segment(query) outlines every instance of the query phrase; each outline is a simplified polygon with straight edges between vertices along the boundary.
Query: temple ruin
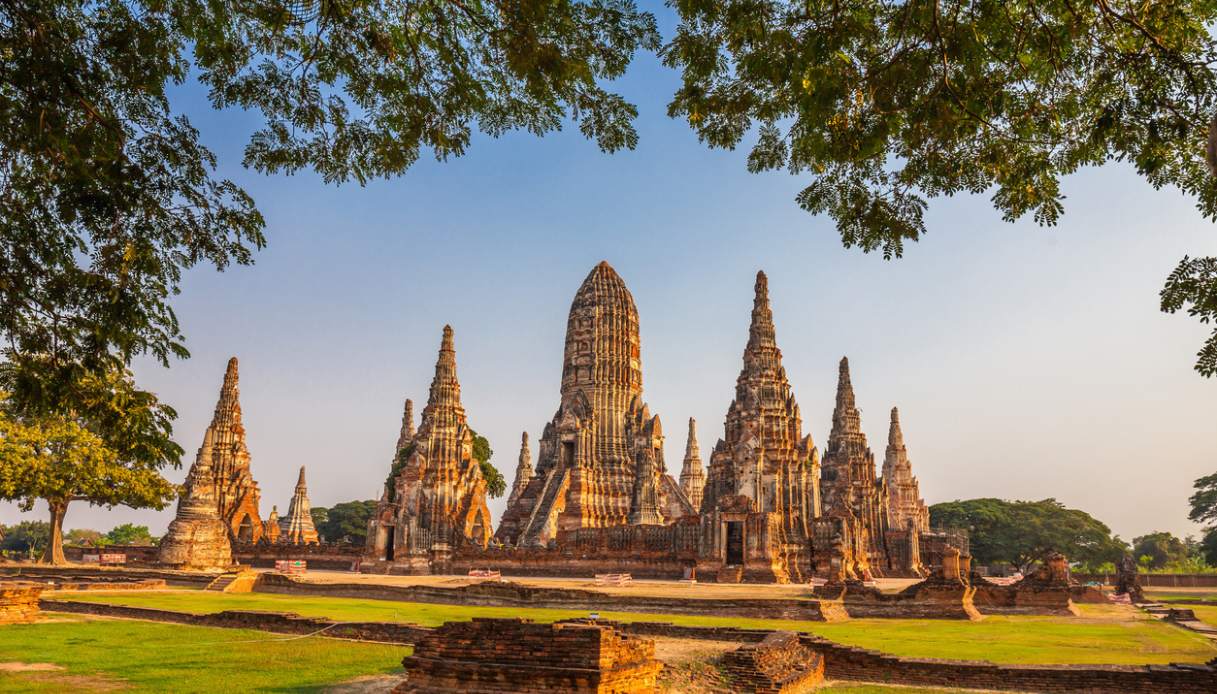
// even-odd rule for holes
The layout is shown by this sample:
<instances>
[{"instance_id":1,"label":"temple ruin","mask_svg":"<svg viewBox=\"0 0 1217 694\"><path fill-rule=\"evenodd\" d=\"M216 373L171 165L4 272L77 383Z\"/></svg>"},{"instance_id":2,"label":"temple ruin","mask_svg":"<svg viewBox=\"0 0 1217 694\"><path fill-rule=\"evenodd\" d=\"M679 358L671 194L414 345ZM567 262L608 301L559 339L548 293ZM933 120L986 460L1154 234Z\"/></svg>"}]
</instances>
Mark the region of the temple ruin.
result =
<instances>
[{"instance_id":1,"label":"temple ruin","mask_svg":"<svg viewBox=\"0 0 1217 694\"><path fill-rule=\"evenodd\" d=\"M702 502L705 483L705 476L698 443L697 441L696 422L695 418L690 418L685 454L679 480L680 487L694 509L700 509Z\"/></svg>"},{"instance_id":2,"label":"temple ruin","mask_svg":"<svg viewBox=\"0 0 1217 694\"><path fill-rule=\"evenodd\" d=\"M911 528L920 532L930 532L929 509L920 495L919 482L913 474L904 441L897 408L893 406L891 413L888 444L882 469L882 477L886 497L885 501L889 527L903 529Z\"/></svg>"},{"instance_id":3,"label":"temple ruin","mask_svg":"<svg viewBox=\"0 0 1217 694\"><path fill-rule=\"evenodd\" d=\"M452 327L445 326L427 404L423 410L417 432L413 426L412 402L407 400L393 465L379 504L369 523L368 542L363 566L365 570L404 573L442 573L452 552L466 546L484 548L492 536L492 521L486 502L486 483L477 460L473 456L473 439L460 398Z\"/></svg>"},{"instance_id":4,"label":"temple ruin","mask_svg":"<svg viewBox=\"0 0 1217 694\"><path fill-rule=\"evenodd\" d=\"M239 398L238 359L232 356L228 363L219 398L208 430L213 442L211 467L214 478L219 513L228 529L231 541L244 543L257 542L262 538L264 530L259 511L260 490L251 473L251 459L246 443L246 435Z\"/></svg>"},{"instance_id":5,"label":"temple ruin","mask_svg":"<svg viewBox=\"0 0 1217 694\"><path fill-rule=\"evenodd\" d=\"M495 536L502 543L525 546L546 546L562 531L640 525L661 525L697 512L667 471L663 460L663 435L660 420L642 401L642 376L638 314L633 297L616 271L605 261L592 270L574 296L568 318L559 408L540 439L537 464L532 477L505 511Z\"/></svg>"},{"instance_id":6,"label":"temple ruin","mask_svg":"<svg viewBox=\"0 0 1217 694\"><path fill-rule=\"evenodd\" d=\"M228 527L219 513L216 479L212 465L214 457L214 430L210 428L205 432L203 442L189 471L180 496L176 516L158 545L158 562L164 565L185 570L227 570L233 563ZM230 368L235 369L235 361Z\"/></svg>"},{"instance_id":7,"label":"temple ruin","mask_svg":"<svg viewBox=\"0 0 1217 694\"><path fill-rule=\"evenodd\" d=\"M277 541L289 544L319 544L319 536L312 519L310 503L308 497L304 465L299 470L299 475L292 500L289 504L287 516L279 520L279 531Z\"/></svg>"}]
</instances>

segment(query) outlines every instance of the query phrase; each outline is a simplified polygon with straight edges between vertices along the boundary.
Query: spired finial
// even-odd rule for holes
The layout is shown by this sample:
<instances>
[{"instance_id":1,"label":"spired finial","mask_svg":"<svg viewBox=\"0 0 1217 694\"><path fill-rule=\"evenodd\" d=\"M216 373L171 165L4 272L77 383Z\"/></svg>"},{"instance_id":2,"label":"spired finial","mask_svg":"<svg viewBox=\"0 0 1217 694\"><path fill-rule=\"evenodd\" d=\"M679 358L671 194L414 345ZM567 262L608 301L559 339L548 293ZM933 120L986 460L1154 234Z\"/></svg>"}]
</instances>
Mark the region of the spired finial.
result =
<instances>
[{"instance_id":1,"label":"spired finial","mask_svg":"<svg viewBox=\"0 0 1217 694\"><path fill-rule=\"evenodd\" d=\"M529 441L528 431L524 431L522 434L522 448L527 448Z\"/></svg>"},{"instance_id":2,"label":"spired finial","mask_svg":"<svg viewBox=\"0 0 1217 694\"><path fill-rule=\"evenodd\" d=\"M893 407L891 411L891 417L889 431L889 447L898 448L902 448L904 445L901 426L899 419L898 407Z\"/></svg>"},{"instance_id":3,"label":"spired finial","mask_svg":"<svg viewBox=\"0 0 1217 694\"><path fill-rule=\"evenodd\" d=\"M450 325L446 324L443 329L443 333L440 351L454 351L453 336L453 330Z\"/></svg>"},{"instance_id":4,"label":"spired finial","mask_svg":"<svg viewBox=\"0 0 1217 694\"><path fill-rule=\"evenodd\" d=\"M298 477L297 488L306 488L305 470L305 466L301 466Z\"/></svg>"},{"instance_id":5,"label":"spired finial","mask_svg":"<svg viewBox=\"0 0 1217 694\"><path fill-rule=\"evenodd\" d=\"M238 386L239 378L238 360L235 355L228 360L222 388L222 392L233 390Z\"/></svg>"}]
</instances>

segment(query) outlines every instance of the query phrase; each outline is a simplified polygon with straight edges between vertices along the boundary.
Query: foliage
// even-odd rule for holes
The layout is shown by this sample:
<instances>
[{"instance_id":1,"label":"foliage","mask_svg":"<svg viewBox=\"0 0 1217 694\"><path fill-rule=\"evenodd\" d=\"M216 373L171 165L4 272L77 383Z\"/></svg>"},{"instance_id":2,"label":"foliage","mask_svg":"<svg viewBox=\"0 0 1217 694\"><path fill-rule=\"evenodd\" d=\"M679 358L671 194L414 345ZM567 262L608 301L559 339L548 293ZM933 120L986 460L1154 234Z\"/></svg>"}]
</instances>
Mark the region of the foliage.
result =
<instances>
[{"instance_id":1,"label":"foliage","mask_svg":"<svg viewBox=\"0 0 1217 694\"><path fill-rule=\"evenodd\" d=\"M1192 521L1198 523L1208 523L1217 527L1217 472L1198 479L1194 483L1193 487L1196 491L1189 499L1190 508L1188 517Z\"/></svg>"},{"instance_id":2,"label":"foliage","mask_svg":"<svg viewBox=\"0 0 1217 694\"><path fill-rule=\"evenodd\" d=\"M853 619L837 622L750 618L737 616L637 613L597 610L603 619L621 622L668 622L687 626L727 627L808 632L850 645L880 650L905 657L986 660L999 663L1059 663L1134 664L1178 662L1202 663L1212 658L1212 646L1203 637L1159 621L1137 618L1119 606L1079 605L1083 618L992 615L981 621L929 619ZM341 621L386 621L432 626L479 617L532 619L540 623L586 616L587 611L513 606L492 607L259 593L227 593L196 591L125 591L121 594L76 593L73 600L212 614L224 610L289 611L306 616L322 616ZM688 594L684 587L675 587L673 595Z\"/></svg>"},{"instance_id":3,"label":"foliage","mask_svg":"<svg viewBox=\"0 0 1217 694\"><path fill-rule=\"evenodd\" d=\"M24 553L31 558L45 549L49 543L51 531L50 523L43 521L23 521L15 525L6 527L4 535L0 542L0 549Z\"/></svg>"},{"instance_id":4,"label":"foliage","mask_svg":"<svg viewBox=\"0 0 1217 694\"><path fill-rule=\"evenodd\" d=\"M360 501L356 500L337 504L327 510L325 519L318 523L314 516L314 524L324 542L349 542L359 545L366 543L368 521L375 512L377 501L373 500Z\"/></svg>"},{"instance_id":5,"label":"foliage","mask_svg":"<svg viewBox=\"0 0 1217 694\"><path fill-rule=\"evenodd\" d=\"M1113 536L1106 525L1080 510L1070 509L1053 499L1038 501L1009 501L990 498L934 504L930 509L932 526L966 529L969 533L971 554L976 562L982 565L1003 560L1017 565L1024 571L1050 551L1061 552L1071 561L1092 564L1118 560L1126 549L1123 541Z\"/></svg>"},{"instance_id":6,"label":"foliage","mask_svg":"<svg viewBox=\"0 0 1217 694\"><path fill-rule=\"evenodd\" d=\"M90 407L82 416L66 417L54 413L54 406L48 405L41 414L22 414L10 398L0 402L0 499L17 501L23 510L30 510L38 499L47 501L51 515L51 535L46 560L62 564L62 524L69 502L80 500L109 507L120 504L161 509L176 496L176 488L158 473L161 467L180 456L181 449L168 438L168 425L162 408L152 396L135 391L128 373L85 379L96 402L81 398Z\"/></svg>"},{"instance_id":7,"label":"foliage","mask_svg":"<svg viewBox=\"0 0 1217 694\"><path fill-rule=\"evenodd\" d=\"M398 451L385 482L385 487L387 491L389 502L395 502L396 488L394 484L394 480L405 466L416 448L415 442L411 442Z\"/></svg>"},{"instance_id":8,"label":"foliage","mask_svg":"<svg viewBox=\"0 0 1217 694\"><path fill-rule=\"evenodd\" d=\"M329 514L329 509L325 507L310 507L310 515L315 528L320 532L321 529L328 520Z\"/></svg>"},{"instance_id":9,"label":"foliage","mask_svg":"<svg viewBox=\"0 0 1217 694\"><path fill-rule=\"evenodd\" d=\"M481 473L487 484L487 494L492 498L500 498L506 491L507 483L503 476L490 462L493 452L488 440L470 428L473 441L472 456L478 461Z\"/></svg>"},{"instance_id":10,"label":"foliage","mask_svg":"<svg viewBox=\"0 0 1217 694\"><path fill-rule=\"evenodd\" d=\"M1217 20L1217 4L1202 0L1139 3L1032 1L1019 3L948 0L932 2L828 1L674 0L681 21L673 39L662 49L665 63L682 71L682 84L668 107L670 116L686 118L701 140L713 147L735 148L751 133L757 134L746 164L752 172L784 169L811 179L795 200L805 211L832 216L845 245L896 257L926 232L923 216L928 199L960 193L986 193L1007 222L1029 215L1040 225L1055 225L1064 211L1061 178L1082 168L1117 161L1130 163L1152 187L1174 186L1193 198L1205 218L1217 219L1217 182L1205 166L1205 143L1217 103L1217 43L1208 28ZM1191 302L1191 313L1207 323L1217 317L1217 257L1183 261L1163 291L1162 308L1172 312ZM1195 366L1203 375L1217 374L1217 330Z\"/></svg>"},{"instance_id":11,"label":"foliage","mask_svg":"<svg viewBox=\"0 0 1217 694\"><path fill-rule=\"evenodd\" d=\"M111 529L106 535L106 539L112 544L125 545L153 545L158 540L151 533L147 526L125 523Z\"/></svg>"},{"instance_id":12,"label":"foliage","mask_svg":"<svg viewBox=\"0 0 1217 694\"><path fill-rule=\"evenodd\" d=\"M1134 538L1132 542L1132 555L1139 558L1149 556L1148 568L1159 569L1173 563L1181 562L1188 557L1188 548L1184 541L1167 532L1156 532Z\"/></svg>"},{"instance_id":13,"label":"foliage","mask_svg":"<svg viewBox=\"0 0 1217 694\"><path fill-rule=\"evenodd\" d=\"M1207 529L1199 544L1199 552L1203 557L1209 566L1217 567L1217 525Z\"/></svg>"},{"instance_id":14,"label":"foliage","mask_svg":"<svg viewBox=\"0 0 1217 694\"><path fill-rule=\"evenodd\" d=\"M66 546L85 547L99 547L109 543L105 536L99 531L91 529L75 528L64 533L64 543Z\"/></svg>"}]
</instances>

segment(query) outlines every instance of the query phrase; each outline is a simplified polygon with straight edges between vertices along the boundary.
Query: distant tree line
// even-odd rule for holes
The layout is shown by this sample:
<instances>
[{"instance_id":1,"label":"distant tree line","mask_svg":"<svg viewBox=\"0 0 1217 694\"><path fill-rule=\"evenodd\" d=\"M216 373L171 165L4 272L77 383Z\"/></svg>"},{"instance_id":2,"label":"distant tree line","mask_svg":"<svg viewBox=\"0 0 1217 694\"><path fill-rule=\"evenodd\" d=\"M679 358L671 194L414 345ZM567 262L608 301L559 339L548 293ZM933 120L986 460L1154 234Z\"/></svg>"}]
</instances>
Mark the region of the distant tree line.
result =
<instances>
[{"instance_id":1,"label":"distant tree line","mask_svg":"<svg viewBox=\"0 0 1217 694\"><path fill-rule=\"evenodd\" d=\"M94 529L78 528L67 531L63 536L64 545L74 547L99 548L114 545L155 545L160 539L152 534L147 526L127 523L115 527L105 533ZM0 526L0 551L12 555L33 559L45 551L51 539L51 523L44 521L23 521L7 528Z\"/></svg>"},{"instance_id":2,"label":"distant tree line","mask_svg":"<svg viewBox=\"0 0 1217 694\"><path fill-rule=\"evenodd\" d=\"M1081 572L1114 573L1116 563L1126 553L1131 553L1142 570L1184 573L1195 573L1217 570L1217 556L1211 552L1213 529L1209 530L1203 539L1179 538L1168 532L1155 532L1134 538L1130 544L1111 532L1110 528L1084 511L1068 508L1055 499L1036 501L1011 501L992 497L935 504L930 508L931 524L936 528L962 529L968 532L971 556L980 565L1011 565L1026 573L1050 551L1062 552Z\"/></svg>"}]
</instances>

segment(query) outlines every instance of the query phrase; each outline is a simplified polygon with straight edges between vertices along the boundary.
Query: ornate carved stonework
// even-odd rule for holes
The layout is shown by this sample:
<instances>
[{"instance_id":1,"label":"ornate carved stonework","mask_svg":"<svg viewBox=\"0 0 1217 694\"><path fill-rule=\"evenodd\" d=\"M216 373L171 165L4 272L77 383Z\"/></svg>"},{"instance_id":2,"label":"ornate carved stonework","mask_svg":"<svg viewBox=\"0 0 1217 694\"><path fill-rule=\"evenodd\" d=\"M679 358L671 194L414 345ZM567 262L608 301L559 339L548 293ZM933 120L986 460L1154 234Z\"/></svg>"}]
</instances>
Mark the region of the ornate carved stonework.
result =
<instances>
[{"instance_id":1,"label":"ornate carved stonework","mask_svg":"<svg viewBox=\"0 0 1217 694\"><path fill-rule=\"evenodd\" d=\"M407 404L392 477L369 525L367 556L370 562L390 570L420 573L442 570L450 552L466 545L484 548L491 538L492 522L486 502L486 483L477 460L473 456L473 439L460 398L452 328L445 326L428 400L416 433L413 428L411 405Z\"/></svg>"},{"instance_id":2,"label":"ornate carved stonework","mask_svg":"<svg viewBox=\"0 0 1217 694\"><path fill-rule=\"evenodd\" d=\"M863 578L881 571L887 562L884 544L888 527L882 486L877 483L874 458L860 424L860 413L856 406L847 357L842 359L839 365L839 380L831 432L824 458L820 484L823 497L823 515L837 520L844 535L846 548L845 571L850 578Z\"/></svg>"},{"instance_id":3,"label":"ornate carved stonework","mask_svg":"<svg viewBox=\"0 0 1217 694\"><path fill-rule=\"evenodd\" d=\"M705 481L705 475L696 436L696 422L694 418L689 418L688 435L685 454L679 480L682 491L695 509L701 509Z\"/></svg>"},{"instance_id":4,"label":"ornate carved stonework","mask_svg":"<svg viewBox=\"0 0 1217 694\"><path fill-rule=\"evenodd\" d=\"M311 510L305 477L305 467L301 466L298 481L286 516L279 521L280 532L279 541L286 544L319 544L319 538L311 516Z\"/></svg>"},{"instance_id":5,"label":"ornate carved stonework","mask_svg":"<svg viewBox=\"0 0 1217 694\"><path fill-rule=\"evenodd\" d=\"M810 576L810 524L818 514L819 456L810 436L803 436L801 416L777 348L766 275L760 271L756 277L754 305L748 340L734 398L726 413L724 438L718 441L711 456L701 507L702 543L699 573L736 566L745 580L804 580Z\"/></svg>"},{"instance_id":6,"label":"ornate carved stonework","mask_svg":"<svg viewBox=\"0 0 1217 694\"><path fill-rule=\"evenodd\" d=\"M233 564L231 548L227 527L217 509L217 493L212 463L214 451L214 431L209 428L205 433L203 443L189 472L180 497L176 516L159 544L158 561L163 565L185 570L225 570Z\"/></svg>"},{"instance_id":7,"label":"ornate carved stonework","mask_svg":"<svg viewBox=\"0 0 1217 694\"><path fill-rule=\"evenodd\" d=\"M258 542L264 531L259 511L260 491L252 476L250 466L251 459L246 443L246 433L243 425L238 383L238 360L233 356L229 361L218 401L208 430L214 442L211 465L215 480L219 513L229 530L230 539L235 542Z\"/></svg>"},{"instance_id":8,"label":"ornate carved stonework","mask_svg":"<svg viewBox=\"0 0 1217 694\"><path fill-rule=\"evenodd\" d=\"M264 532L263 541L269 544L275 544L279 542L280 532L279 524L281 519L277 511L277 506L273 505L272 510L270 514L263 524Z\"/></svg>"},{"instance_id":9,"label":"ornate carved stonework","mask_svg":"<svg viewBox=\"0 0 1217 694\"><path fill-rule=\"evenodd\" d=\"M912 528L918 532L926 532L930 530L929 509L921 497L917 478L913 475L903 438L898 409L893 407L891 411L891 418L889 430L889 439L882 471L886 500L888 522L890 527L899 529Z\"/></svg>"},{"instance_id":10,"label":"ornate carved stonework","mask_svg":"<svg viewBox=\"0 0 1217 694\"><path fill-rule=\"evenodd\" d=\"M506 543L535 546L548 544L562 530L665 523L695 511L666 470L663 459L662 427L641 399L642 383L638 311L625 283L606 261L592 269L574 297L568 318L560 404L554 418L543 430L535 473L503 515L496 537Z\"/></svg>"}]
</instances>

